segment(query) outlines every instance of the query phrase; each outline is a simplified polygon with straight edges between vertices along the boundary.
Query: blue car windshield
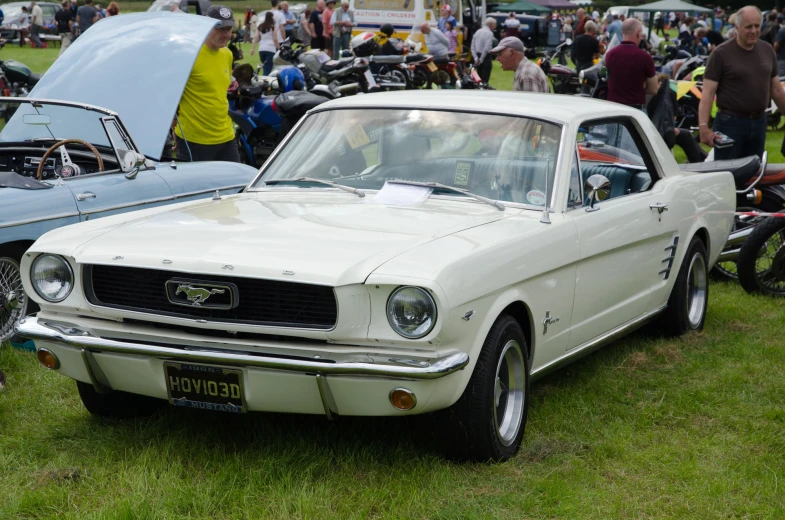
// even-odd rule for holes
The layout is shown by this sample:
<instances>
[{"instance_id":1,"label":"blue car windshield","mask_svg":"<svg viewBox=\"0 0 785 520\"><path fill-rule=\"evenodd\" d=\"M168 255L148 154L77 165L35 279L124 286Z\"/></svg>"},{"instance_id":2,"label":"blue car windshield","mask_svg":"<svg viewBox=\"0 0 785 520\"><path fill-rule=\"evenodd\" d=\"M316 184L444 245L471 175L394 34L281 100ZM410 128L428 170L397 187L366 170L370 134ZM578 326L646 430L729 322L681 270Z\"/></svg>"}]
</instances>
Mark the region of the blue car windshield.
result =
<instances>
[{"instance_id":1,"label":"blue car windshield","mask_svg":"<svg viewBox=\"0 0 785 520\"><path fill-rule=\"evenodd\" d=\"M97 111L79 107L57 105L45 103L9 102L2 100L0 104L0 142L22 142L34 140L58 140L72 138L84 140L96 146L111 147L110 142L101 120L106 114Z\"/></svg>"}]
</instances>

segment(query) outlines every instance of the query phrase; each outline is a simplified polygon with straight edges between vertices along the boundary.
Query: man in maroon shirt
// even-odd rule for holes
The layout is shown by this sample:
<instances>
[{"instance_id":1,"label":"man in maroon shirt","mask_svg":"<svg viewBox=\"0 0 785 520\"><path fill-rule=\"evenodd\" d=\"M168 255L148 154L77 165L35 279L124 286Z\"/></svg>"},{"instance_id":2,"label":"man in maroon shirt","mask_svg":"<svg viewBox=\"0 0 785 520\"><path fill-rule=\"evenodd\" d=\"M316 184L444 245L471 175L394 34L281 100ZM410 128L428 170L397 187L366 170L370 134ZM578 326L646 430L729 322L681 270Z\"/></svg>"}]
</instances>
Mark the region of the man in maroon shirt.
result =
<instances>
[{"instance_id":1,"label":"man in maroon shirt","mask_svg":"<svg viewBox=\"0 0 785 520\"><path fill-rule=\"evenodd\" d=\"M631 18L624 21L622 28L622 42L608 52L605 57L605 63L609 71L607 100L631 106L645 110L646 100L646 94L657 94L658 85L652 56L638 47L643 38L643 29L639 20Z\"/></svg>"}]
</instances>

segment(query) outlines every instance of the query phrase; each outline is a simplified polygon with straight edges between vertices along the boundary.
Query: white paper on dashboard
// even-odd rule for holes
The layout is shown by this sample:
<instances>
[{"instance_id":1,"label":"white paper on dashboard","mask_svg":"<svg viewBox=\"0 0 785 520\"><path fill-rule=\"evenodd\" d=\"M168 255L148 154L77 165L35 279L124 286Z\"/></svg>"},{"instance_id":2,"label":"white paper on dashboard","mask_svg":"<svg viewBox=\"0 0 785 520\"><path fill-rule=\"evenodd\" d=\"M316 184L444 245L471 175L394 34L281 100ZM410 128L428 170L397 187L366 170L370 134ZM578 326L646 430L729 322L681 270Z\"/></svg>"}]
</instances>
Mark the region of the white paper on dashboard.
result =
<instances>
[{"instance_id":1,"label":"white paper on dashboard","mask_svg":"<svg viewBox=\"0 0 785 520\"><path fill-rule=\"evenodd\" d=\"M432 188L428 187L392 183L385 183L381 190L375 195L373 203L393 205L413 205L422 202L428 198L432 191Z\"/></svg>"}]
</instances>

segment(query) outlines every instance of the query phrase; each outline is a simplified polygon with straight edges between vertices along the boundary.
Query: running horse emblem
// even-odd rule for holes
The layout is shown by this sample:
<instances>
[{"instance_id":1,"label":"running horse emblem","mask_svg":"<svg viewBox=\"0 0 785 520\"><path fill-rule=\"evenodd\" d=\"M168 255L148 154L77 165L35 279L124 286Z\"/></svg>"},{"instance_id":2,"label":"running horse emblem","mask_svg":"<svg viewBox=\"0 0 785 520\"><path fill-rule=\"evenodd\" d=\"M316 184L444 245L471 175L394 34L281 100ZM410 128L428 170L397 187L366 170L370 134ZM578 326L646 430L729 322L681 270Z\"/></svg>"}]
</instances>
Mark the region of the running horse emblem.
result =
<instances>
[{"instance_id":1,"label":"running horse emblem","mask_svg":"<svg viewBox=\"0 0 785 520\"><path fill-rule=\"evenodd\" d=\"M193 305L198 306L205 302L208 298L214 294L221 294L225 293L225 289L218 289L214 288L209 290L205 288L196 287L186 284L180 284L176 290L175 297L181 293L185 293L189 301L193 303Z\"/></svg>"}]
</instances>

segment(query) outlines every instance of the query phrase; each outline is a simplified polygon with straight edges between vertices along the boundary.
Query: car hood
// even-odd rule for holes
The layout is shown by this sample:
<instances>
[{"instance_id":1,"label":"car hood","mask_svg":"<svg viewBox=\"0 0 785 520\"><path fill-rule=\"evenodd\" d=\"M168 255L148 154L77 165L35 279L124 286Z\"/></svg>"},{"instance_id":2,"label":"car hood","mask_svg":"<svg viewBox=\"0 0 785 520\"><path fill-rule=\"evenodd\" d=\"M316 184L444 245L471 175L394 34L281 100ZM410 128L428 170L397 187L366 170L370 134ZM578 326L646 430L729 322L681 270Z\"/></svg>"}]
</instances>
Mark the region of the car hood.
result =
<instances>
[{"instance_id":1,"label":"car hood","mask_svg":"<svg viewBox=\"0 0 785 520\"><path fill-rule=\"evenodd\" d=\"M156 160L160 159L176 109L193 65L207 35L215 24L215 20L207 17L166 12L162 13L138 13L112 17L100 21L79 37L52 66L30 93L32 98L62 100L99 106L117 112L139 148L147 156Z\"/></svg>"},{"instance_id":2,"label":"car hood","mask_svg":"<svg viewBox=\"0 0 785 520\"><path fill-rule=\"evenodd\" d=\"M104 264L163 269L188 273L228 275L283 280L337 286L363 282L372 271L390 259L427 242L473 227L500 220L506 213L491 206L464 201L430 200L415 206L397 207L374 204L372 195L362 199L353 195L330 193L297 195L296 202L282 194L254 193L170 207L164 211L125 221L113 217L48 233L37 243L34 249L73 256L79 264Z\"/></svg>"}]
</instances>

